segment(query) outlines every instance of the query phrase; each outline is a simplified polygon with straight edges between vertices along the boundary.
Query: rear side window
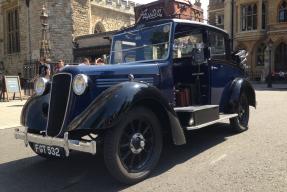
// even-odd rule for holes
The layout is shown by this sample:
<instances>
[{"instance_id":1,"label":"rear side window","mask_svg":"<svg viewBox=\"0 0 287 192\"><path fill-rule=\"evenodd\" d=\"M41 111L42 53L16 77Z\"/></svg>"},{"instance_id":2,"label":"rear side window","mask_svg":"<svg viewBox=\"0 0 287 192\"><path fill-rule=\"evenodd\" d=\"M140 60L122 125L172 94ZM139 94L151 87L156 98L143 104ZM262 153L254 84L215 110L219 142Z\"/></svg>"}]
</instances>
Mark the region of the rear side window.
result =
<instances>
[{"instance_id":1,"label":"rear side window","mask_svg":"<svg viewBox=\"0 0 287 192\"><path fill-rule=\"evenodd\" d=\"M211 53L211 58L225 58L226 52L225 35L222 33L215 31L210 31L209 34L209 38Z\"/></svg>"}]
</instances>

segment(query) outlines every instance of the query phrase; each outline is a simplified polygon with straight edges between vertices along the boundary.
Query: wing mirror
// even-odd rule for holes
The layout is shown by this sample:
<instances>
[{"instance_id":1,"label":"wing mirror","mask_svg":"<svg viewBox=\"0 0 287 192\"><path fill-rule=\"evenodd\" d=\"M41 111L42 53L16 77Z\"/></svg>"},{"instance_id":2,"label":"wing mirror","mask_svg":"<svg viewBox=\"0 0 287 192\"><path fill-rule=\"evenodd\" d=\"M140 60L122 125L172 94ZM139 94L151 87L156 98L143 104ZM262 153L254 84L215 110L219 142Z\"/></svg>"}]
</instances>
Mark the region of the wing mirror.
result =
<instances>
[{"instance_id":1,"label":"wing mirror","mask_svg":"<svg viewBox=\"0 0 287 192\"><path fill-rule=\"evenodd\" d=\"M237 64L244 67L245 69L247 65L247 58L249 54L248 53L246 50L240 49L242 50L238 50L232 53L232 60L236 62L236 64Z\"/></svg>"}]
</instances>

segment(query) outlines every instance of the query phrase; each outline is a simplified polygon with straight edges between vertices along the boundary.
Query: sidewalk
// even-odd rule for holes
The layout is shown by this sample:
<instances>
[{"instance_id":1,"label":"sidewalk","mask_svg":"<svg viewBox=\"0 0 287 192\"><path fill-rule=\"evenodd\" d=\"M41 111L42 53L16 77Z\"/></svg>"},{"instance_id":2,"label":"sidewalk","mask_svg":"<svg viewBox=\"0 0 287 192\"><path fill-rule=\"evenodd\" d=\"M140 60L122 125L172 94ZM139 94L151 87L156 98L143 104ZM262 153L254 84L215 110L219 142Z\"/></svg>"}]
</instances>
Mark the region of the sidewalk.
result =
<instances>
[{"instance_id":1,"label":"sidewalk","mask_svg":"<svg viewBox=\"0 0 287 192\"><path fill-rule=\"evenodd\" d=\"M279 83L272 84L272 88L267 88L267 84L265 83L263 83L251 82L253 86L256 90L268 90L266 91L271 90L287 90L287 84L277 84Z\"/></svg>"},{"instance_id":2,"label":"sidewalk","mask_svg":"<svg viewBox=\"0 0 287 192\"><path fill-rule=\"evenodd\" d=\"M0 130L2 129L14 127L20 126L20 116L22 108L26 101L26 100L21 101L19 100L12 100L9 102L0 102Z\"/></svg>"}]
</instances>

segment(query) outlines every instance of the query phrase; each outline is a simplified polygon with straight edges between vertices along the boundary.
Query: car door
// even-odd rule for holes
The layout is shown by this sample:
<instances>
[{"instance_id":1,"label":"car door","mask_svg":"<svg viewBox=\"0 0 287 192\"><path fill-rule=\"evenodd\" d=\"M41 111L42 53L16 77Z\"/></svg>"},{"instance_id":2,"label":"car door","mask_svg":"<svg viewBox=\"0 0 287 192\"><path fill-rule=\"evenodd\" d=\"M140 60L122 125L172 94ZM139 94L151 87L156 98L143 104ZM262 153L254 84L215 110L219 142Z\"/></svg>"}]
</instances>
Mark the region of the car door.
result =
<instances>
[{"instance_id":1,"label":"car door","mask_svg":"<svg viewBox=\"0 0 287 192\"><path fill-rule=\"evenodd\" d=\"M228 37L228 35L222 31L214 29L210 29L208 34L210 55L209 63L210 77L210 103L215 105L219 105L221 100L222 95L224 88L236 78L242 76L241 70L238 70L238 66L231 61L230 56L230 47Z\"/></svg>"}]
</instances>

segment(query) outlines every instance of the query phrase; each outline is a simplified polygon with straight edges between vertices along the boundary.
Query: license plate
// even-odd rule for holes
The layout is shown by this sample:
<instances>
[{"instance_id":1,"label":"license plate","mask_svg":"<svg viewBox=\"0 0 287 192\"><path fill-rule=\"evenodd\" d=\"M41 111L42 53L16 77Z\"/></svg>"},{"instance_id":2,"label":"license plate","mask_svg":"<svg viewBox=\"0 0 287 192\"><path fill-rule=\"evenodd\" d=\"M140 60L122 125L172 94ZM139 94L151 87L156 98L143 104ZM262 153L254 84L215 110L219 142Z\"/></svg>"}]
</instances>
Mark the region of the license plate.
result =
<instances>
[{"instance_id":1,"label":"license plate","mask_svg":"<svg viewBox=\"0 0 287 192\"><path fill-rule=\"evenodd\" d=\"M63 148L52 146L45 145L41 144L38 144L34 143L33 146L36 153L41 154L57 157L62 157L64 153L62 152L64 152Z\"/></svg>"}]
</instances>

